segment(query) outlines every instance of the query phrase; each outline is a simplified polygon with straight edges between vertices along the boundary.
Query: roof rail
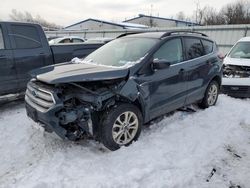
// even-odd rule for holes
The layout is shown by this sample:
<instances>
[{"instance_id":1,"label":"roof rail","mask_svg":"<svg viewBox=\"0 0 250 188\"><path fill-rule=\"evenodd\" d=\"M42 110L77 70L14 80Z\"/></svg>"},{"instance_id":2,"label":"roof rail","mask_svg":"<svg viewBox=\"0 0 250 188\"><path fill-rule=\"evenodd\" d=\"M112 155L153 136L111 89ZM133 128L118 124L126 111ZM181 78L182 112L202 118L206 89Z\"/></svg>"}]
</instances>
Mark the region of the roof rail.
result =
<instances>
[{"instance_id":1,"label":"roof rail","mask_svg":"<svg viewBox=\"0 0 250 188\"><path fill-rule=\"evenodd\" d=\"M130 32L124 33L116 37L116 38L120 38L126 36L135 34L144 33L144 31L140 32L141 31L137 32Z\"/></svg>"},{"instance_id":2,"label":"roof rail","mask_svg":"<svg viewBox=\"0 0 250 188\"><path fill-rule=\"evenodd\" d=\"M209 37L205 34L200 32L193 31L181 30L177 30L175 31L170 31L165 33L160 37L163 38L169 36L173 34L180 33L186 33L195 34L199 34L205 37Z\"/></svg>"}]
</instances>

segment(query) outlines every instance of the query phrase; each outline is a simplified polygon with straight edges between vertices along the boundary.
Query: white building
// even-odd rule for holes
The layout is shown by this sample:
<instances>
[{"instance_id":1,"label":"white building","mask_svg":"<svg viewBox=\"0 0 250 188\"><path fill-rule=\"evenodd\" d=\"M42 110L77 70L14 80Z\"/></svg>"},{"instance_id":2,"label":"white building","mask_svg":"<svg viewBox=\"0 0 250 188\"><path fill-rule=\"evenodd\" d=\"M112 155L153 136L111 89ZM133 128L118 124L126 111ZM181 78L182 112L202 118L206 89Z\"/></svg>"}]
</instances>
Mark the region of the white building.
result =
<instances>
[{"instance_id":1,"label":"white building","mask_svg":"<svg viewBox=\"0 0 250 188\"><path fill-rule=\"evenodd\" d=\"M126 20L122 23L129 23L140 24L145 25L151 27L178 27L191 26L195 26L199 25L199 24L191 22L174 19L164 18L160 17L150 16L142 14L139 14L139 16L131 19Z\"/></svg>"},{"instance_id":2,"label":"white building","mask_svg":"<svg viewBox=\"0 0 250 188\"><path fill-rule=\"evenodd\" d=\"M85 20L71 25L64 28L66 30L100 30L117 29L144 29L149 27L144 25L133 23L123 22L119 23L115 23L102 20L94 19L90 18Z\"/></svg>"}]
</instances>

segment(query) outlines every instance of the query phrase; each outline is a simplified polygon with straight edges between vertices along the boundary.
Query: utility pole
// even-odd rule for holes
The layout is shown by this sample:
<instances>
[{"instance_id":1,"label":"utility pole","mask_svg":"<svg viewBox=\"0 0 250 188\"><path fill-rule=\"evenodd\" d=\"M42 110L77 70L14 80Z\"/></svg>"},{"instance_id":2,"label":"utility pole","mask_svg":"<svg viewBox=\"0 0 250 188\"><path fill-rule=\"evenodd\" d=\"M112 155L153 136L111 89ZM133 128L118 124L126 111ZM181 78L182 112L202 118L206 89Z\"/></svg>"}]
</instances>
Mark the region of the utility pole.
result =
<instances>
[{"instance_id":1,"label":"utility pole","mask_svg":"<svg viewBox=\"0 0 250 188\"><path fill-rule=\"evenodd\" d=\"M153 4L151 4L150 15L150 27L153 27L153 20L152 16L153 8Z\"/></svg>"},{"instance_id":2,"label":"utility pole","mask_svg":"<svg viewBox=\"0 0 250 188\"><path fill-rule=\"evenodd\" d=\"M198 19L200 6L200 1L198 0L195 1L196 8L195 15L195 19L196 23L198 23Z\"/></svg>"},{"instance_id":3,"label":"utility pole","mask_svg":"<svg viewBox=\"0 0 250 188\"><path fill-rule=\"evenodd\" d=\"M153 4L151 4L150 15L152 17L153 8Z\"/></svg>"}]
</instances>

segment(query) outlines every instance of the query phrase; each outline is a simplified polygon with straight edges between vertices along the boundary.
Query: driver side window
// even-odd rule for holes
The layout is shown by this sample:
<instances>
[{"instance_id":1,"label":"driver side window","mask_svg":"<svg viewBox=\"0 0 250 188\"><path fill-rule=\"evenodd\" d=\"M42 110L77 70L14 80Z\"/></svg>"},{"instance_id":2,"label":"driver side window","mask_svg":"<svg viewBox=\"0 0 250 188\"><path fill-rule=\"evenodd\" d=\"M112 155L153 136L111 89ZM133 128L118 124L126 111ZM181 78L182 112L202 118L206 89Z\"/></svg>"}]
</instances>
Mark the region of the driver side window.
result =
<instances>
[{"instance_id":1,"label":"driver side window","mask_svg":"<svg viewBox=\"0 0 250 188\"><path fill-rule=\"evenodd\" d=\"M163 59L165 60L171 64L179 63L179 62L183 61L183 54L182 47L182 43L180 38L176 38L174 39L168 40L167 42L160 47L154 55L153 58L156 59Z\"/></svg>"}]
</instances>

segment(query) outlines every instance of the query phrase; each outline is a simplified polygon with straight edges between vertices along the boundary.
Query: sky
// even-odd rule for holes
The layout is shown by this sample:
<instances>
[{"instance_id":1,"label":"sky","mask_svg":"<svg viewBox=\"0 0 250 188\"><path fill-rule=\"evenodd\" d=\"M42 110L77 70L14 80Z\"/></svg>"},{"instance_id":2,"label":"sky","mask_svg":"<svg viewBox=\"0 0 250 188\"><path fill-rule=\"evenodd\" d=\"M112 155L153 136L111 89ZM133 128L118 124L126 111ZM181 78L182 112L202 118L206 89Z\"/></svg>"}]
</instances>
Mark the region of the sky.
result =
<instances>
[{"instance_id":1,"label":"sky","mask_svg":"<svg viewBox=\"0 0 250 188\"><path fill-rule=\"evenodd\" d=\"M91 0L93 1L87 0L40 0L1 0L0 13L0 20L5 21L10 20L9 15L12 9L16 9L18 11L26 11L30 12L34 16L39 15L47 21L55 23L62 26L67 26L86 19L91 18L99 19L118 22L138 16L138 14L143 14L164 17L169 18L177 14L178 12L183 11L185 15L192 16L196 9L197 3L199 1L200 7L203 7L207 5L211 6L219 10L222 6L226 4L231 2L235 2L237 0L129 0L124 1L118 0Z\"/></svg>"}]
</instances>

